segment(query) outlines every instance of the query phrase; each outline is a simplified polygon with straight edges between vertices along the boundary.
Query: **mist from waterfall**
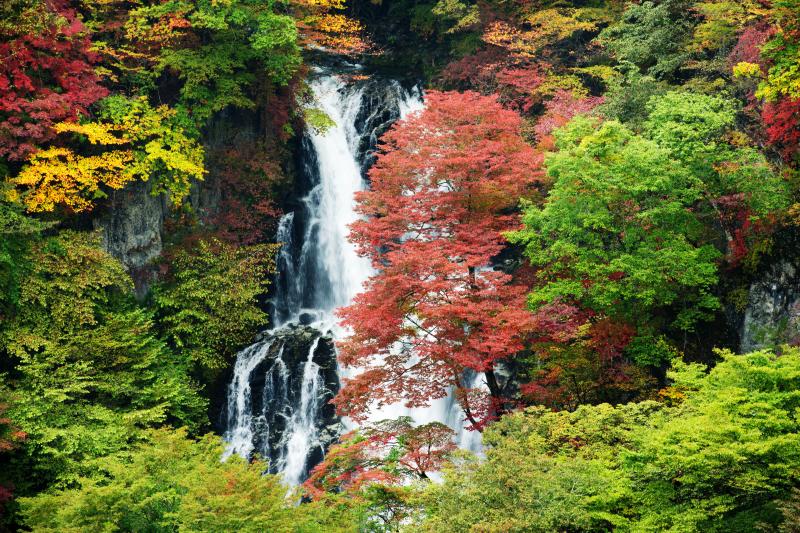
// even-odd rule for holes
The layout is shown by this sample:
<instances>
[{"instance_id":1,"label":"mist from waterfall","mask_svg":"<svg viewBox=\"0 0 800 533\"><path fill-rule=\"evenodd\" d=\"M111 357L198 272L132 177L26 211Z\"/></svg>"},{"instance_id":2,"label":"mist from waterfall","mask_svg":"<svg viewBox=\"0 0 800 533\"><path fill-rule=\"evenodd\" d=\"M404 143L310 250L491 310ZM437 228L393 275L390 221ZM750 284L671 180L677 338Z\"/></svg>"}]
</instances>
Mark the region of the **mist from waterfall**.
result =
<instances>
[{"instance_id":1,"label":"mist from waterfall","mask_svg":"<svg viewBox=\"0 0 800 533\"><path fill-rule=\"evenodd\" d=\"M229 444L226 452L249 457L256 452L269 459L271 472L281 473L288 484L298 484L307 476L309 468L322 457L326 443L319 416L334 393L321 375L320 358L317 353L322 339L336 339L347 333L339 326L334 310L348 304L374 272L368 259L359 256L348 239L349 225L356 220L354 194L366 187L363 172L378 136L394 121L424 108L419 90L406 90L395 80L380 81L379 91L371 90L363 83L346 81L343 75L319 72L308 82L318 105L336 124L323 132L308 129L303 140L303 170L309 181L309 190L300 201L298 208L281 219L276 238L283 246L277 259L278 273L272 305L273 327L255 344L238 354L228 393L226 440ZM401 405L386 406L372 413L371 420L411 416L419 424L435 421L445 422L457 431L459 444L473 450L480 446L479 433L464 431L461 410L452 396L435 400L429 408L408 409ZM294 362L294 372L287 368L285 346L292 327L316 332L304 360ZM262 395L253 394L253 381L264 382Z\"/></svg>"}]
</instances>

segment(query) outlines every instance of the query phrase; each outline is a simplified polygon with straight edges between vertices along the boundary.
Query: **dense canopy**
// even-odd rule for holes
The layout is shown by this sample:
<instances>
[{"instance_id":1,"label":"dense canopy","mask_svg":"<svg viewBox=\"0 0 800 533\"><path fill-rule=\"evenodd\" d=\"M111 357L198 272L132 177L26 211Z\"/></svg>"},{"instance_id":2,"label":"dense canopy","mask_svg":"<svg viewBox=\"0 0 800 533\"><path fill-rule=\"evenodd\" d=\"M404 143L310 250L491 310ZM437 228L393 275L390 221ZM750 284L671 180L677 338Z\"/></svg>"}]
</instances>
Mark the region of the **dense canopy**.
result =
<instances>
[{"instance_id":1,"label":"dense canopy","mask_svg":"<svg viewBox=\"0 0 800 533\"><path fill-rule=\"evenodd\" d=\"M800 0L197 0L6 0L0 4L0 531L247 531L626 532L797 531L800 527L800 298L797 293L800 252ZM359 159L351 170L365 188L352 197L354 223L335 228L355 255L336 254L365 262L341 267L368 270L359 295L335 311L340 323L325 326L291 371L282 346L252 363L259 392L226 407L244 347L273 333L276 291L324 280L325 264L287 264L318 235L320 220L292 218L329 192L311 181L315 142L332 131ZM300 414L281 408L249 421L256 432L283 431L300 416L314 416L312 443L255 436L260 446L311 446L298 487L276 473L286 457L227 456L223 424L230 411L268 406L267 392L289 403L295 381L311 397ZM321 72L363 99L360 109L328 109L312 83ZM387 93L421 88L422 108L410 113L406 101L386 107ZM304 300L290 330L301 335L320 326ZM315 351L322 343L332 354L326 362ZM327 370L324 384L311 374Z\"/></svg>"}]
</instances>

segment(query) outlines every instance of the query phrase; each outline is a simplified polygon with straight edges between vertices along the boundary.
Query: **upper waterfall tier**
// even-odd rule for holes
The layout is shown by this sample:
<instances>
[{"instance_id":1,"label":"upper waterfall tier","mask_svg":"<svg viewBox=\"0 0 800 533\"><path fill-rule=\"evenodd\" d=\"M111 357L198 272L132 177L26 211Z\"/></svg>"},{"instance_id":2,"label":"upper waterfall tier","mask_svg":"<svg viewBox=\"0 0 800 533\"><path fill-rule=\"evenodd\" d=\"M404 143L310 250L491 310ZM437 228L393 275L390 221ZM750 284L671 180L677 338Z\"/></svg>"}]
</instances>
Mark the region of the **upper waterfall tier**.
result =
<instances>
[{"instance_id":1,"label":"upper waterfall tier","mask_svg":"<svg viewBox=\"0 0 800 533\"><path fill-rule=\"evenodd\" d=\"M290 323L312 324L322 331L336 330L334 310L349 303L372 272L369 261L357 255L353 246L348 240L348 226L358 218L354 208L354 194L366 186L364 175L370 163L379 137L394 121L423 106L418 90L406 91L396 80L376 80L348 83L338 76L323 74L311 80L310 85L318 105L336 124L324 132L308 131L303 140L303 169L309 188L301 200L299 209L286 215L281 222L277 240L285 244L279 257L273 315L275 328Z\"/></svg>"}]
</instances>

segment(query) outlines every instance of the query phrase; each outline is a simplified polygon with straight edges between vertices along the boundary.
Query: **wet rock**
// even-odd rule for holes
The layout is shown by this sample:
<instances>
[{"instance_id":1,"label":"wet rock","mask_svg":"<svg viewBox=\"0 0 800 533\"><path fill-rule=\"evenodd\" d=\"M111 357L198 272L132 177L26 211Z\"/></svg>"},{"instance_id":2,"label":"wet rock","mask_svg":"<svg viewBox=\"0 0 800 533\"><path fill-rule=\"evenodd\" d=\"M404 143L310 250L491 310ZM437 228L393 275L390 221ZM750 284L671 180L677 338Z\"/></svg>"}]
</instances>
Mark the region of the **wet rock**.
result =
<instances>
[{"instance_id":1,"label":"wet rock","mask_svg":"<svg viewBox=\"0 0 800 533\"><path fill-rule=\"evenodd\" d=\"M375 153L379 139L401 115L401 110L399 106L403 89L399 82L392 80L388 82L378 76L371 79L364 85L362 102L354 124L360 138L358 148L358 159L361 163L362 174L366 179L366 173L375 161Z\"/></svg>"},{"instance_id":2,"label":"wet rock","mask_svg":"<svg viewBox=\"0 0 800 533\"><path fill-rule=\"evenodd\" d=\"M239 354L232 384L229 391L225 424L227 437L232 443L236 452L252 456L257 455L269 461L269 471L274 473L284 470L291 453L287 440L287 428L298 429L298 424L304 424L303 431L309 438L303 477L322 459L324 453L341 435L341 422L330 401L339 390L338 370L333 339L308 326L293 325L279 330L260 334L255 343ZM235 435L245 435L238 442ZM245 405L244 413L240 408Z\"/></svg>"}]
</instances>

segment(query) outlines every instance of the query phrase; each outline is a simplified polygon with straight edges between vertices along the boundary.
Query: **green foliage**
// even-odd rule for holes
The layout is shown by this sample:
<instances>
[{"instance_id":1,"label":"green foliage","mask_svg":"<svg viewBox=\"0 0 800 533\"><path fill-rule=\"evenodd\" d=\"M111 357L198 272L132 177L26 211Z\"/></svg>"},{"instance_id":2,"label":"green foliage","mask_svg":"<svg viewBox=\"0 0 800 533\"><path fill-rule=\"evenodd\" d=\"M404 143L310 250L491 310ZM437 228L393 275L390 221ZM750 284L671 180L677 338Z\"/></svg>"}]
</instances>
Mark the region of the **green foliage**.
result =
<instances>
[{"instance_id":1,"label":"green foliage","mask_svg":"<svg viewBox=\"0 0 800 533\"><path fill-rule=\"evenodd\" d=\"M732 130L736 116L735 104L725 98L694 93L673 91L653 98L648 102L649 117L645 125L647 135L685 164L692 174L702 181L705 196L716 210L715 200L725 196L743 195L753 217L762 217L786 207L789 202L788 187L779 174L774 171L761 153L750 147L735 146L726 135Z\"/></svg>"},{"instance_id":2,"label":"green foliage","mask_svg":"<svg viewBox=\"0 0 800 533\"><path fill-rule=\"evenodd\" d=\"M131 99L121 96L111 96L99 103L99 121L78 123L60 122L54 126L54 132L70 133L81 149L78 154L67 148L52 148L41 151L29 158L29 163L11 182L26 188L22 196L29 211L52 211L58 204L75 211L91 210L94 200L105 197L108 189L119 189L136 179L153 182L152 194L169 193L173 205L179 205L189 193L192 181L202 179L204 174L204 151L198 140L198 133L184 114L163 105L156 108L151 107L145 97Z\"/></svg>"},{"instance_id":3,"label":"green foliage","mask_svg":"<svg viewBox=\"0 0 800 533\"><path fill-rule=\"evenodd\" d=\"M785 97L796 99L800 98L800 14L800 0L777 0L772 3L773 10L772 17L778 29L776 35L761 48L761 55L770 60L771 64L765 80L760 84L756 96L772 101Z\"/></svg>"},{"instance_id":4,"label":"green foliage","mask_svg":"<svg viewBox=\"0 0 800 533\"><path fill-rule=\"evenodd\" d=\"M324 134L331 128L336 126L336 123L321 109L313 107L308 107L303 110L303 115L306 125L312 128L317 134Z\"/></svg>"},{"instance_id":5,"label":"green foliage","mask_svg":"<svg viewBox=\"0 0 800 533\"><path fill-rule=\"evenodd\" d=\"M625 74L616 79L612 78L607 92L604 97L605 101L599 108L602 114L610 119L616 119L635 131L639 131L643 122L647 117L647 104L651 97L666 92L668 85L649 75L642 75L634 65L629 63L621 66L620 70L624 70Z\"/></svg>"},{"instance_id":6,"label":"green foliage","mask_svg":"<svg viewBox=\"0 0 800 533\"><path fill-rule=\"evenodd\" d=\"M27 252L30 244L47 225L35 219L25 216L17 205L0 200L0 322L14 310L19 301L20 295L20 284L26 265ZM0 195L3 191L0 187Z\"/></svg>"},{"instance_id":7,"label":"green foliage","mask_svg":"<svg viewBox=\"0 0 800 533\"><path fill-rule=\"evenodd\" d=\"M602 531L625 525L626 519L615 510L625 507L631 497L630 481L618 473L620 450L630 445L633 428L647 423L648 416L658 409L657 403L648 402L614 408L606 404L593 407L583 406L573 412L554 412L542 407L530 408L524 412L505 417L484 433L484 441L489 447L485 461L468 460L445 471L445 484L431 486L424 497L426 519L423 523L424 531L525 531L542 533L556 531Z\"/></svg>"},{"instance_id":8,"label":"green foliage","mask_svg":"<svg viewBox=\"0 0 800 533\"><path fill-rule=\"evenodd\" d=\"M658 79L671 79L688 58L685 48L693 28L693 22L687 15L692 3L690 0L668 0L656 1L648 0L640 3L630 3L619 21L601 32L598 40L621 62L630 62L639 67L643 73L647 73Z\"/></svg>"},{"instance_id":9,"label":"green foliage","mask_svg":"<svg viewBox=\"0 0 800 533\"><path fill-rule=\"evenodd\" d=\"M207 435L196 441L188 438L186 430L163 429L146 432L145 441L130 452L106 458L99 466L105 475L80 478L78 488L42 494L36 497L21 499L22 511L26 525L37 531L144 531L161 532L184 531L270 531L281 532L296 531L294 525L299 512L285 497L286 489L275 475L263 475L264 465L258 462L249 463L236 456L220 462L223 447L219 437Z\"/></svg>"},{"instance_id":10,"label":"green foliage","mask_svg":"<svg viewBox=\"0 0 800 533\"><path fill-rule=\"evenodd\" d=\"M741 29L749 22L757 18L756 14L764 8L759 5L758 0L708 0L696 2L694 8L703 20L695 27L693 35L688 47L690 51L701 53L716 52L720 50L727 51L735 42Z\"/></svg>"},{"instance_id":11,"label":"green foliage","mask_svg":"<svg viewBox=\"0 0 800 533\"><path fill-rule=\"evenodd\" d=\"M454 33L464 31L478 24L480 20L478 5L474 4L470 5L459 0L438 0L431 10L431 14L435 16L442 21L446 21L451 27L445 33Z\"/></svg>"},{"instance_id":12,"label":"green foliage","mask_svg":"<svg viewBox=\"0 0 800 533\"><path fill-rule=\"evenodd\" d=\"M607 405L584 406L571 413L534 408L504 418L484 433L488 446L486 461L470 460L446 472L444 485L432 485L424 496L423 530L432 531L670 531L685 533L716 531L755 531L757 524L769 524L773 531L781 518L772 501L788 497L800 474L800 441L797 415L800 402L800 350L791 349L779 357L765 351L742 356L721 352L722 361L708 374L701 365L677 363L670 375L681 399L672 408L652 401L615 407Z\"/></svg>"},{"instance_id":13,"label":"green foliage","mask_svg":"<svg viewBox=\"0 0 800 533\"><path fill-rule=\"evenodd\" d=\"M189 194L192 179L201 180L206 172L204 168L204 150L199 141L199 133L195 126L183 110L161 106L152 108L144 97L131 99L120 96L111 96L100 102L100 118L108 121L118 127L123 135L129 138L134 148L133 159L127 170L145 179L154 180L153 194L168 193L173 203L177 205Z\"/></svg>"},{"instance_id":14,"label":"green foliage","mask_svg":"<svg viewBox=\"0 0 800 533\"><path fill-rule=\"evenodd\" d=\"M190 110L198 124L204 123L212 114L229 106L252 108L255 104L248 92L249 86L262 79L258 74L262 73L269 82L285 86L294 75L301 63L297 29L293 18L276 12L274 4L250 0L233 0L222 2L207 0L193 1L172 0L132 10L127 25L127 33L133 37L147 34L151 27L159 21L174 19L191 28L202 44L197 46L167 47L162 49L154 70L154 76L168 71L176 74L183 82L180 92L181 104Z\"/></svg>"},{"instance_id":15,"label":"green foliage","mask_svg":"<svg viewBox=\"0 0 800 533\"><path fill-rule=\"evenodd\" d=\"M533 307L563 299L578 301L586 307L637 324L657 309L680 303L675 325L681 329L691 329L693 324L718 306L717 300L708 290L717 282L715 261L719 254L709 245L697 244L703 228L690 208L701 196L701 182L675 161L669 152L652 141L637 136L620 123L612 121L600 124L586 118L577 118L557 134L558 151L546 159L547 172L555 182L543 207L527 206L524 217L525 229L512 235L512 241L526 244L526 255L539 270L540 285L531 292L530 302Z\"/></svg>"},{"instance_id":16,"label":"green foliage","mask_svg":"<svg viewBox=\"0 0 800 533\"><path fill-rule=\"evenodd\" d=\"M270 274L274 271L274 255L277 245L257 245L237 248L217 240L200 241L192 251L178 251L172 262L172 280L154 288L153 300L160 326L176 350L185 355L205 369L216 370L224 367L241 347L251 341L256 332L267 323L267 315L259 307L258 297L265 294Z\"/></svg>"},{"instance_id":17,"label":"green foliage","mask_svg":"<svg viewBox=\"0 0 800 533\"><path fill-rule=\"evenodd\" d=\"M625 353L632 361L641 366L649 366L658 367L674 359L680 355L674 347L670 345L668 341L663 335L643 334L639 334L626 346Z\"/></svg>"},{"instance_id":18,"label":"green foliage","mask_svg":"<svg viewBox=\"0 0 800 533\"><path fill-rule=\"evenodd\" d=\"M28 436L28 442L14 465L16 471L27 473L18 484L39 487L48 483L66 487L96 468L92 460L124 449L140 438L140 428L172 422L198 427L203 421L205 405L187 376L188 360L176 358L154 334L152 320L147 313L129 304L127 294L132 285L121 265L99 249L99 238L91 234L64 232L57 236L36 243L31 250L28 269L22 279L18 311L5 326L2 339L5 350L17 362L2 394L14 393L9 415Z\"/></svg>"}]
</instances>

